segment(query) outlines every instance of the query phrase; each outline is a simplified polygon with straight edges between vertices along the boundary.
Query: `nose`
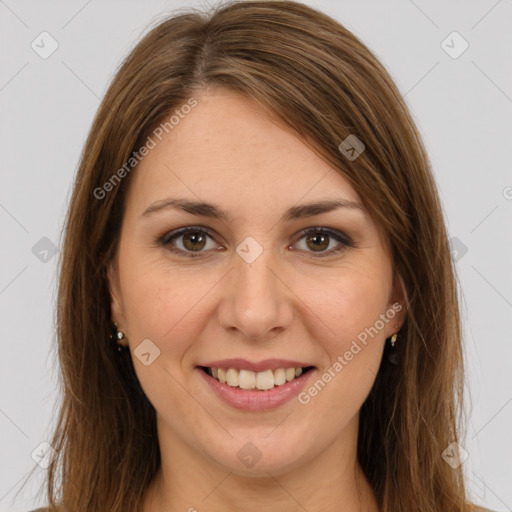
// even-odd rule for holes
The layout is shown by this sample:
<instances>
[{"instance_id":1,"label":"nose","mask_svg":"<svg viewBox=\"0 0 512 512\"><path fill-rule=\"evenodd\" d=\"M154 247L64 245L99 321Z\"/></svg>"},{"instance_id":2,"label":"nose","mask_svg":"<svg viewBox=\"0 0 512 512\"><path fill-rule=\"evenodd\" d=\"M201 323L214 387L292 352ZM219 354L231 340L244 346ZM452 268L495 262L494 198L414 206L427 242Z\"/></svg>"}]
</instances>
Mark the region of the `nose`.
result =
<instances>
[{"instance_id":1,"label":"nose","mask_svg":"<svg viewBox=\"0 0 512 512\"><path fill-rule=\"evenodd\" d=\"M283 270L274 257L271 249L264 249L255 261L249 263L235 253L233 259L233 267L224 280L223 298L218 310L220 324L225 329L253 341L264 341L273 337L290 326L293 316L293 306L292 302L293 294L287 285Z\"/></svg>"}]
</instances>

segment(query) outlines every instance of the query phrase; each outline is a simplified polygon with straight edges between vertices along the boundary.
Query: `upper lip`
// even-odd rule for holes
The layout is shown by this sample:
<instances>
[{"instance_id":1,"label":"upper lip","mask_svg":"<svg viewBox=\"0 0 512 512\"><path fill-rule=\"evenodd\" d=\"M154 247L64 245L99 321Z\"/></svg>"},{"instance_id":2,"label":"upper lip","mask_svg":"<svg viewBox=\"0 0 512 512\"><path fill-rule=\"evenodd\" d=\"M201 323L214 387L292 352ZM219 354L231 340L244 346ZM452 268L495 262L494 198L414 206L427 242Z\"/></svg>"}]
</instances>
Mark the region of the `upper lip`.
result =
<instances>
[{"instance_id":1,"label":"upper lip","mask_svg":"<svg viewBox=\"0 0 512 512\"><path fill-rule=\"evenodd\" d=\"M313 366L313 365L292 360L284 359L268 359L257 362L252 362L242 358L230 358L232 359L227 359L207 362L199 366L203 366L213 368L230 368L250 370L254 372L261 372L267 370L275 370L279 368L295 368Z\"/></svg>"}]
</instances>

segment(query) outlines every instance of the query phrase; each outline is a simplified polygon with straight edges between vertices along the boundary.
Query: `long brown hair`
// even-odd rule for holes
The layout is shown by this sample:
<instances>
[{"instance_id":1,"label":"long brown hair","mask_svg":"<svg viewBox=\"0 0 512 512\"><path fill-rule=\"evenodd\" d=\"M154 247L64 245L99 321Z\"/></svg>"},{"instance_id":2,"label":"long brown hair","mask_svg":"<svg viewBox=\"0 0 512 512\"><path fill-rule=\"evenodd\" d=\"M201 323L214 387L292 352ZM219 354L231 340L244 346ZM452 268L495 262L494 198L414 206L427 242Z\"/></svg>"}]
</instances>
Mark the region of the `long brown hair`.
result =
<instances>
[{"instance_id":1,"label":"long brown hair","mask_svg":"<svg viewBox=\"0 0 512 512\"><path fill-rule=\"evenodd\" d=\"M391 252L395 271L405 285L407 314L397 346L400 365L393 366L384 357L374 385L361 410L357 456L383 512L459 512L473 510L466 497L462 467L454 469L443 460L442 451L461 436L463 367L457 285L441 206L425 148L402 96L383 65L355 35L327 15L296 1L230 1L206 12L194 9L166 18L149 31L122 63L101 104L83 150L68 213L60 263L57 317L58 351L63 397L51 445L59 454L48 470L47 491L51 510L102 512L140 511L144 493L159 467L160 458L154 409L138 383L129 353L119 354L109 339L111 322L106 270L118 246L124 200L130 181L129 170L109 188L104 186L144 143L157 125L204 87L212 85L243 93L282 119L302 137L318 155L348 179L383 232ZM366 145L359 157L350 161L338 145L352 134Z\"/></svg>"}]
</instances>

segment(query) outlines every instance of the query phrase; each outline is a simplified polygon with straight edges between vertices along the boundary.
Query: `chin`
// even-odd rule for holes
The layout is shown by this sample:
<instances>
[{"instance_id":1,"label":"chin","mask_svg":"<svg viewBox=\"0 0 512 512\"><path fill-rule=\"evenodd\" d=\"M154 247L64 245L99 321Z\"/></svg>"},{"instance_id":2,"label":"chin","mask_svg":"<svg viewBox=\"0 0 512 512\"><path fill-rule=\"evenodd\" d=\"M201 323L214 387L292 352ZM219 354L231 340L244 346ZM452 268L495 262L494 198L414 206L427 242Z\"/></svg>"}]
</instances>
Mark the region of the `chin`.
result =
<instances>
[{"instance_id":1,"label":"chin","mask_svg":"<svg viewBox=\"0 0 512 512\"><path fill-rule=\"evenodd\" d=\"M217 452L208 454L217 464L237 475L252 477L265 477L281 475L298 468L305 464L308 458L306 453L301 451L307 449L307 441L296 439L284 430L279 436L276 432L269 434L273 429L267 429L260 437L253 435L239 436L226 440L225 445L216 444ZM300 446L302 450L298 450Z\"/></svg>"}]
</instances>

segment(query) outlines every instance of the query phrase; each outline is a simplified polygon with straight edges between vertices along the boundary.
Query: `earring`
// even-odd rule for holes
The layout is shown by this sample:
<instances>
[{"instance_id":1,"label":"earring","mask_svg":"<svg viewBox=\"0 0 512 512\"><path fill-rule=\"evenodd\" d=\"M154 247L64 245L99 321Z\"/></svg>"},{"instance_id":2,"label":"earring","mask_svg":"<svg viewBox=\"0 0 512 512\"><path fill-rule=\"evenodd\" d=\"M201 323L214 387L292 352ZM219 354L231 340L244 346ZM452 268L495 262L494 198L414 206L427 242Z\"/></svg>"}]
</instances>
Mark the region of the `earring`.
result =
<instances>
[{"instance_id":1,"label":"earring","mask_svg":"<svg viewBox=\"0 0 512 512\"><path fill-rule=\"evenodd\" d=\"M112 333L110 334L110 338L111 340L116 339L117 349L120 353L123 350L121 349L126 347L127 346L119 342L120 340L125 339L125 334L121 331L118 330L118 325L117 323L113 323L112 329Z\"/></svg>"},{"instance_id":2,"label":"earring","mask_svg":"<svg viewBox=\"0 0 512 512\"><path fill-rule=\"evenodd\" d=\"M394 365L398 365L399 361L399 359L397 351L395 347L395 343L397 339L399 332L398 330L390 339L391 348L389 348L387 357L389 362ZM398 325L395 325L395 329L398 329Z\"/></svg>"}]
</instances>

